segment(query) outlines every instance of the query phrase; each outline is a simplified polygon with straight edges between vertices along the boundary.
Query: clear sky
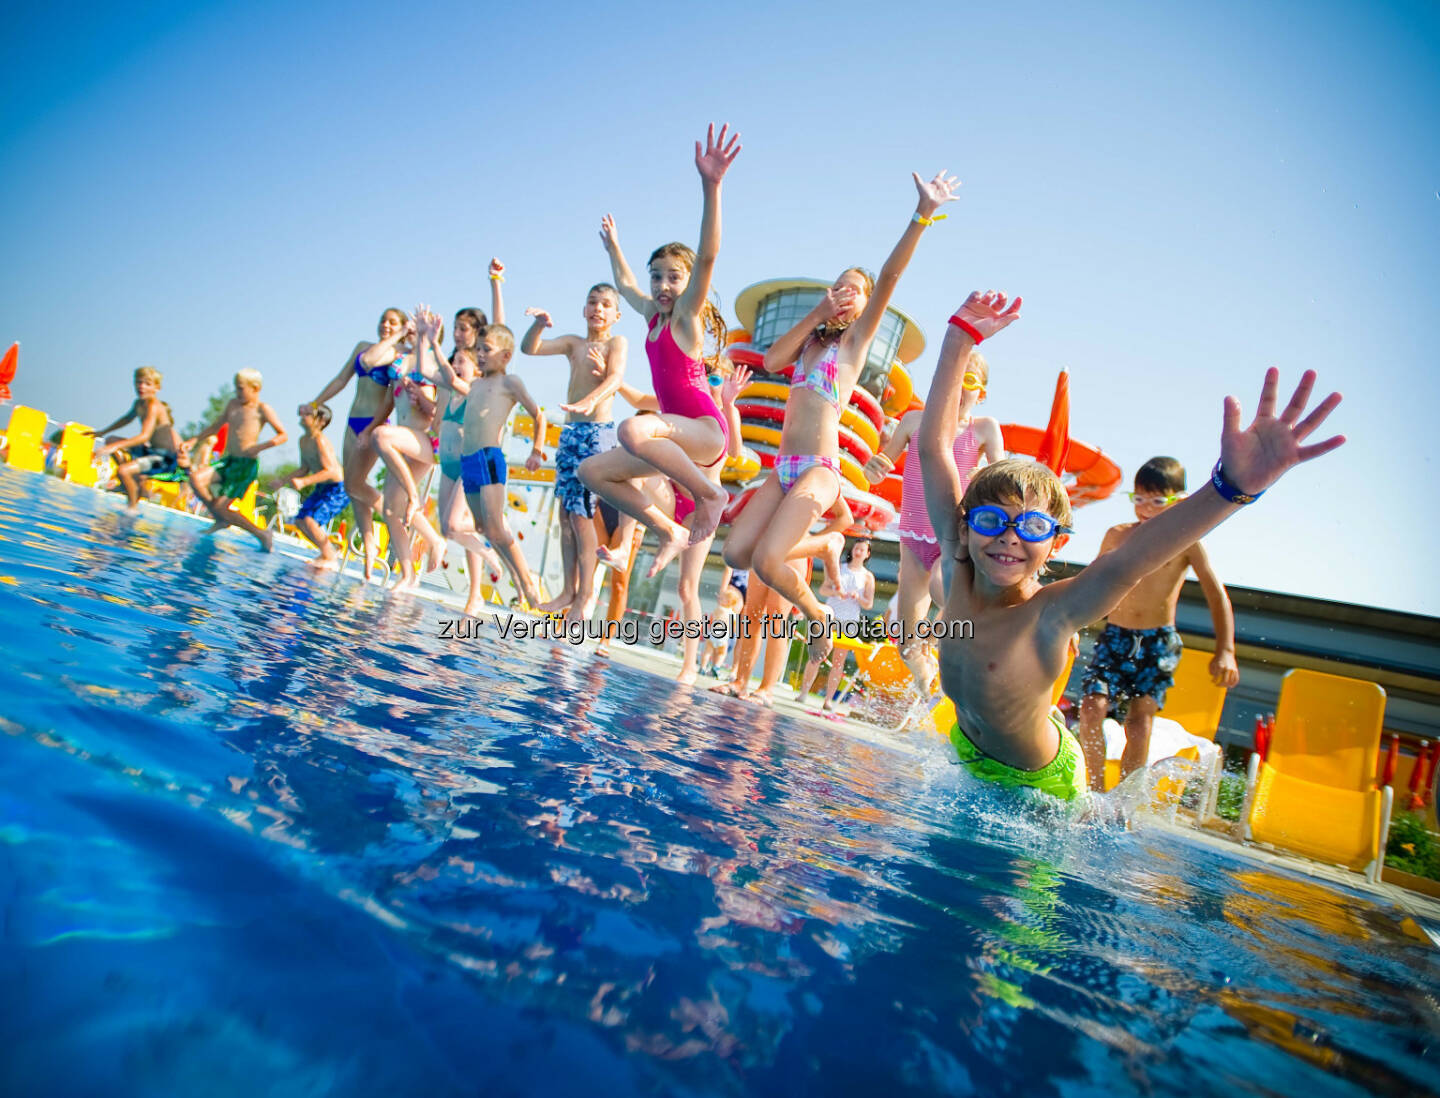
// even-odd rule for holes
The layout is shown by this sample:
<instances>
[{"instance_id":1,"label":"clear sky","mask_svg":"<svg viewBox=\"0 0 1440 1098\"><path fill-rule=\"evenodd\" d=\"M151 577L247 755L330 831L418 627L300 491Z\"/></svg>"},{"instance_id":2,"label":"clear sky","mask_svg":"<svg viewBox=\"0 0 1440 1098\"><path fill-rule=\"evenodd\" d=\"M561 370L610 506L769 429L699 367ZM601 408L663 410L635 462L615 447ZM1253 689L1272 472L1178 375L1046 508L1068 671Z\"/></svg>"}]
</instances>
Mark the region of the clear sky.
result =
<instances>
[{"instance_id":1,"label":"clear sky","mask_svg":"<svg viewBox=\"0 0 1440 1098\"><path fill-rule=\"evenodd\" d=\"M266 397L289 422L390 304L487 305L486 261L505 259L511 327L528 304L550 308L564 331L578 327L585 288L609 273L596 229L611 211L633 263L668 239L697 239L700 191L690 149L710 119L736 124L745 146L724 187L724 243L714 282L726 309L745 284L780 275L831 277L853 262L878 268L914 206L909 172L954 171L965 184L948 220L929 231L895 298L933 339L914 372L927 385L943 320L971 288L1023 293L1024 319L991 344L990 414L1043 425L1058 368L1072 371L1072 433L1113 455L1126 473L1157 452L1179 457L1198 486L1217 456L1222 396L1234 392L1252 410L1263 368L1277 364L1291 383L1306 366L1347 397L1331 423L1351 439L1341 451L1298 471L1207 540L1220 577L1231 583L1440 615L1440 580L1426 553L1440 540L1434 448L1440 309L1440 9L1431 4L975 5L486 5L248 2L206 5L24 6L9 14L7 64L0 72L0 342L23 342L15 399L98 426L128 406L133 367L153 363L182 422L240 367L263 370ZM1068 558L1089 560L1105 528L1131 515L1119 497L1083 509ZM515 366L548 407L564 399L559 359L519 360ZM640 324L622 319L644 377Z\"/></svg>"}]
</instances>

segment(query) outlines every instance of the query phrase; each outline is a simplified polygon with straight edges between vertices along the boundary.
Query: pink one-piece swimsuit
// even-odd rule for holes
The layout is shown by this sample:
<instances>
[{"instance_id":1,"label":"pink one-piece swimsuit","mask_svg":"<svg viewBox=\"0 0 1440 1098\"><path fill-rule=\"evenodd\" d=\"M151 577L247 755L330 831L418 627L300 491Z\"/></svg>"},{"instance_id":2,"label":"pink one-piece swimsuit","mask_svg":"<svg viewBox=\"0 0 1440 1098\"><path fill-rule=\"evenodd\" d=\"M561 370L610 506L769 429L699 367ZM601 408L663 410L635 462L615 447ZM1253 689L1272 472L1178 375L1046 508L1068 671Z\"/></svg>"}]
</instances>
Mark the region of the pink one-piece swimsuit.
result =
<instances>
[{"instance_id":1,"label":"pink one-piece swimsuit","mask_svg":"<svg viewBox=\"0 0 1440 1098\"><path fill-rule=\"evenodd\" d=\"M722 433L724 443L716 461L723 460L729 445L729 429L725 417L710 392L707 369L703 361L689 357L677 345L667 321L661 326L658 338L646 340L646 351L651 370L652 386L662 413L698 419L708 417L715 419ZM682 522L694 508L693 500L676 490L676 522ZM649 329L651 333L663 319L658 315L650 320Z\"/></svg>"},{"instance_id":2,"label":"pink one-piece swimsuit","mask_svg":"<svg viewBox=\"0 0 1440 1098\"><path fill-rule=\"evenodd\" d=\"M940 556L940 547L926 510L917 432L909 441L902 479L902 499L898 528L901 543L908 546L928 572ZM970 424L957 436L953 445L953 457L960 476L962 495L979 459L980 443Z\"/></svg>"}]
</instances>

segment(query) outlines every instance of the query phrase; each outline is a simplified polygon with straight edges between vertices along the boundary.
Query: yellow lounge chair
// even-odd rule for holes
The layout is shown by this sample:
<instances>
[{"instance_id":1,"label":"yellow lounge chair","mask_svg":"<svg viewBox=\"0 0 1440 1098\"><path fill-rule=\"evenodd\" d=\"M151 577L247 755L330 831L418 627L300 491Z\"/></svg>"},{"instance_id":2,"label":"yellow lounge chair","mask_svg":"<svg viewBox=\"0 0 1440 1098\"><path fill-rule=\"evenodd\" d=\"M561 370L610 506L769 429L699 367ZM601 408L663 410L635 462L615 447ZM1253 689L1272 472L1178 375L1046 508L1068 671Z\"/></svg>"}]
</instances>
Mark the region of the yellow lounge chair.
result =
<instances>
[{"instance_id":1,"label":"yellow lounge chair","mask_svg":"<svg viewBox=\"0 0 1440 1098\"><path fill-rule=\"evenodd\" d=\"M45 454L43 441L47 420L45 412L22 405L15 405L12 410L6 434L6 463L13 468L42 473L45 469Z\"/></svg>"},{"instance_id":2,"label":"yellow lounge chair","mask_svg":"<svg viewBox=\"0 0 1440 1098\"><path fill-rule=\"evenodd\" d=\"M71 422L64 426L61 441L61 457L64 467L64 479L87 486L93 486L97 479L94 463L95 438L91 429L83 425Z\"/></svg>"},{"instance_id":3,"label":"yellow lounge chair","mask_svg":"<svg viewBox=\"0 0 1440 1098\"><path fill-rule=\"evenodd\" d=\"M1268 758L1251 757L1242 821L1245 837L1327 862L1342 864L1377 881L1382 867L1393 793L1390 787L1377 788L1376 772L1386 701L1385 691L1373 682L1293 668L1284 676Z\"/></svg>"}]
</instances>

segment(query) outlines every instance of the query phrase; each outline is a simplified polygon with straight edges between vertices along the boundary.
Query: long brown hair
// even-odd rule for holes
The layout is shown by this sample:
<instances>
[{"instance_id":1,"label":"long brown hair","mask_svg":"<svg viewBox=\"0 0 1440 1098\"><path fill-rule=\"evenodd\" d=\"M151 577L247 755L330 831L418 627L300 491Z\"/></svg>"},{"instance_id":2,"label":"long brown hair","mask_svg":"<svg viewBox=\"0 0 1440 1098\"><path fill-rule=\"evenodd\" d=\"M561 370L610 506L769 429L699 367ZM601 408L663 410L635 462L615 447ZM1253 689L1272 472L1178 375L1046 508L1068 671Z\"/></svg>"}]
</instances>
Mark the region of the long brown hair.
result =
<instances>
[{"instance_id":1,"label":"long brown hair","mask_svg":"<svg viewBox=\"0 0 1440 1098\"><path fill-rule=\"evenodd\" d=\"M701 304L700 315L703 329L715 348L708 356L702 348L701 359L712 373L728 374L729 361L724 354L728 329L718 304L711 296ZM693 249L681 242L671 242L656 249L649 258L646 269L662 258L678 259L692 273L697 257Z\"/></svg>"}]
</instances>

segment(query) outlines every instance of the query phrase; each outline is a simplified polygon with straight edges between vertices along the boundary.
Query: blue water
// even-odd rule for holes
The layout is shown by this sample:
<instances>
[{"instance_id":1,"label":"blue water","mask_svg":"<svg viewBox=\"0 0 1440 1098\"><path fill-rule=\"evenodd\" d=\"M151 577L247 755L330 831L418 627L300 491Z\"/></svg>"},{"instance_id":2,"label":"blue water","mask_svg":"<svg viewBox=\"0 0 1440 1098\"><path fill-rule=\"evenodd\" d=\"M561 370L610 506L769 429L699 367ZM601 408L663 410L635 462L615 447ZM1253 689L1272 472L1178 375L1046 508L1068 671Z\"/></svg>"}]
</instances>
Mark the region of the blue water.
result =
<instances>
[{"instance_id":1,"label":"blue water","mask_svg":"<svg viewBox=\"0 0 1440 1098\"><path fill-rule=\"evenodd\" d=\"M443 608L310 573L235 533L207 540L181 516L124 516L115 497L0 469L0 1093L53 1095L898 1094L1435 1094L1440 1036L1437 952L1402 912L1359 892L1332 888L1164 833L1085 830L1004 806L931 753L877 746L731 701L693 696L663 679L543 642L438 640Z\"/></svg>"}]
</instances>

